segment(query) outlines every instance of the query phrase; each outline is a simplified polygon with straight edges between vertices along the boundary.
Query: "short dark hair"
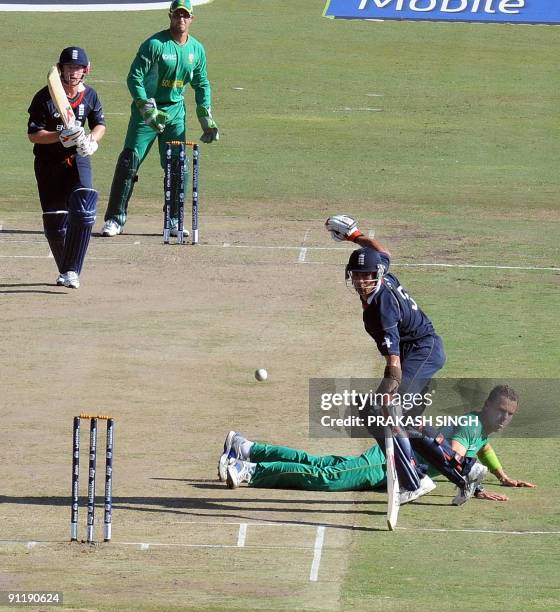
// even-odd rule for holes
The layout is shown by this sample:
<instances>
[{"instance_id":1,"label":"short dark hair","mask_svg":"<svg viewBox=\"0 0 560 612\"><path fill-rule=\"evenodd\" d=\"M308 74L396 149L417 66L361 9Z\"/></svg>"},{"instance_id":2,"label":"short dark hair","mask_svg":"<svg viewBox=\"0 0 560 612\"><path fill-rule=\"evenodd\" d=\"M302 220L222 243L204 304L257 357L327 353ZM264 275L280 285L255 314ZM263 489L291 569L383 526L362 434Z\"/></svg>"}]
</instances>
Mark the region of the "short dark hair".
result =
<instances>
[{"instance_id":1,"label":"short dark hair","mask_svg":"<svg viewBox=\"0 0 560 612\"><path fill-rule=\"evenodd\" d=\"M500 397L504 397L519 404L519 397L517 393L511 386L507 385L496 385L490 392L486 400L485 404L495 404Z\"/></svg>"}]
</instances>

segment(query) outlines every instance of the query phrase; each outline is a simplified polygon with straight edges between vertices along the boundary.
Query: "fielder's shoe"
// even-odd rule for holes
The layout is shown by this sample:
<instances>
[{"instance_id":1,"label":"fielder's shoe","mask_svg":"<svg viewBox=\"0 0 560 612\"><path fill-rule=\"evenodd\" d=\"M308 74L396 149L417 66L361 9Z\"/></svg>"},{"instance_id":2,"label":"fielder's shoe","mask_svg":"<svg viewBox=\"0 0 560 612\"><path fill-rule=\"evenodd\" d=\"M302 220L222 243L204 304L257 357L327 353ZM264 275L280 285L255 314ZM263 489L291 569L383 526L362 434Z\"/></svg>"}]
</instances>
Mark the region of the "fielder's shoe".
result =
<instances>
[{"instance_id":1,"label":"fielder's shoe","mask_svg":"<svg viewBox=\"0 0 560 612\"><path fill-rule=\"evenodd\" d=\"M64 274L59 274L59 275L56 280L56 285L59 286L64 286L66 278L66 275Z\"/></svg>"},{"instance_id":2,"label":"fielder's shoe","mask_svg":"<svg viewBox=\"0 0 560 612\"><path fill-rule=\"evenodd\" d=\"M451 503L456 506L462 505L472 497L477 487L481 484L488 472L488 468L477 461L472 467L467 477L467 483L464 489L457 488L457 493Z\"/></svg>"},{"instance_id":3,"label":"fielder's shoe","mask_svg":"<svg viewBox=\"0 0 560 612\"><path fill-rule=\"evenodd\" d=\"M432 481L430 477L424 476L420 481L420 486L416 490L412 491L405 490L401 490L399 494L399 501L400 505L406 504L432 491L436 488L436 484Z\"/></svg>"},{"instance_id":4,"label":"fielder's shoe","mask_svg":"<svg viewBox=\"0 0 560 612\"><path fill-rule=\"evenodd\" d=\"M68 288L78 289L80 286L79 278L78 274L74 271L69 271L64 274L64 286Z\"/></svg>"},{"instance_id":5,"label":"fielder's shoe","mask_svg":"<svg viewBox=\"0 0 560 612\"><path fill-rule=\"evenodd\" d=\"M121 225L120 225L115 221L110 219L103 224L102 231L102 236L107 237L113 237L122 233L123 229Z\"/></svg>"},{"instance_id":6,"label":"fielder's shoe","mask_svg":"<svg viewBox=\"0 0 560 612\"><path fill-rule=\"evenodd\" d=\"M243 460L249 459L249 456L243 452L242 444L246 443L253 444L238 432L230 431L227 435L224 442L223 451L218 464L218 477L220 481L225 482L227 478L227 468L230 463L238 459Z\"/></svg>"},{"instance_id":7,"label":"fielder's shoe","mask_svg":"<svg viewBox=\"0 0 560 612\"><path fill-rule=\"evenodd\" d=\"M249 483L255 471L257 464L243 461L234 461L227 466L227 487L231 489L238 488L241 483L245 482Z\"/></svg>"}]
</instances>

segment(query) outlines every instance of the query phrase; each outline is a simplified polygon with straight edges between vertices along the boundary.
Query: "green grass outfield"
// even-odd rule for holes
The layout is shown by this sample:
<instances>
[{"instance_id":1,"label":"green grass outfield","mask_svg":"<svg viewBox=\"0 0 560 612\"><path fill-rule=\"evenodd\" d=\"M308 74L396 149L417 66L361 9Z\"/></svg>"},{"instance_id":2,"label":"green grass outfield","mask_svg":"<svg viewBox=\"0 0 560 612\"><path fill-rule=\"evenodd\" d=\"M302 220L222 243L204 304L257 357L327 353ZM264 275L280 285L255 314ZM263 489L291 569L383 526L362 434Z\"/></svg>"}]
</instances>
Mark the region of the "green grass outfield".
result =
<instances>
[{"instance_id":1,"label":"green grass outfield","mask_svg":"<svg viewBox=\"0 0 560 612\"><path fill-rule=\"evenodd\" d=\"M330 212L348 212L365 221L390 248L398 264L437 263L503 266L507 268L394 268L432 318L445 341L448 358L444 376L557 378L559 358L558 271L541 268L559 268L558 104L560 28L531 26L333 21L322 17L323 0L219 0L197 8L192 33L205 44L214 94L213 112L222 132L219 144L201 148L203 218L249 217L241 242L262 242L250 232L252 220L285 235L286 244L298 244L301 235L291 236L284 220L307 222L315 229ZM321 602L320 590L309 599L309 608L402 610L435 609L559 609L557 554L560 528L557 468L547 469L545 457L555 457L558 440L524 440L501 440L497 449L509 474L538 482L537 491L512 491L509 505L473 501L459 510L446 505L453 489L444 482L428 500L402 509L404 529L393 534L371 530L381 517L360 513L354 522L349 555L338 595ZM91 83L101 95L108 122L108 132L93 160L103 211L128 119L129 95L123 80L140 41L166 25L166 11L131 13L2 13L0 44L4 67L0 74L3 101L0 116L0 215L12 219L22 212L22 226L29 225L30 213L38 210L30 144L26 137L27 106L63 47L74 43L85 47L92 61ZM340 304L310 277L305 288L317 298L318 308L300 312L298 299L284 285L286 304L312 333L323 338L343 314L362 354L360 375L367 375L373 347L359 328L359 315ZM130 215L148 215L159 228L163 176L154 151L142 168ZM261 594L237 599L239 607L296 607L298 598L267 597L266 583L273 591L280 569L267 576ZM220 600L199 587L196 606L236 607L236 599L223 592ZM313 346L293 349L296 359L316 360L332 374L328 356L312 355ZM198 137L200 127L193 121L188 137ZM553 535L507 533L516 531L557 532ZM276 338L279 351L292 349ZM192 112L192 93L186 99ZM92 607L86 597L79 604Z\"/></svg>"}]
</instances>

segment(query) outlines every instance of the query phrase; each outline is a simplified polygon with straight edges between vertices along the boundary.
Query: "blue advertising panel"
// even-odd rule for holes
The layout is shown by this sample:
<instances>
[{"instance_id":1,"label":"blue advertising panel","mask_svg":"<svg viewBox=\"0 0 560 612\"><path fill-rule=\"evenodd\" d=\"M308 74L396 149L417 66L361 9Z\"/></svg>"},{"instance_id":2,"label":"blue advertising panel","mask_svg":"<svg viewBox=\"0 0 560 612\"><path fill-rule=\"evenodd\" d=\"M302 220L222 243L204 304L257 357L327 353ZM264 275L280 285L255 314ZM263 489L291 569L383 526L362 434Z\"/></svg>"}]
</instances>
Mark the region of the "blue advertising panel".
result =
<instances>
[{"instance_id":1,"label":"blue advertising panel","mask_svg":"<svg viewBox=\"0 0 560 612\"><path fill-rule=\"evenodd\" d=\"M449 21L505 23L544 24L560 24L560 0L328 0L324 12L325 17L352 19Z\"/></svg>"}]
</instances>

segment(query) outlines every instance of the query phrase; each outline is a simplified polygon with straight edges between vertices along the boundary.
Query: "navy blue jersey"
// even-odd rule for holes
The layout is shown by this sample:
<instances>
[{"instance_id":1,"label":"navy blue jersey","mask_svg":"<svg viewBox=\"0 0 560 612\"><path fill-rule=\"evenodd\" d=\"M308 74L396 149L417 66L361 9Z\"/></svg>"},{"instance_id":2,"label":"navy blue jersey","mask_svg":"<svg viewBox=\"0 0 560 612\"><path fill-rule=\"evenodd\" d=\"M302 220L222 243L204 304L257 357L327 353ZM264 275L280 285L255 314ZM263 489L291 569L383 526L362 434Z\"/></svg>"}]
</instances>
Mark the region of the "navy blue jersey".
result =
<instances>
[{"instance_id":1,"label":"navy blue jersey","mask_svg":"<svg viewBox=\"0 0 560 612\"><path fill-rule=\"evenodd\" d=\"M34 97L29 108L28 135L42 130L51 131L62 131L64 127L62 120L49 94L48 87L43 87ZM78 121L84 127L86 121L90 130L99 125L105 125L104 117L100 100L95 90L86 85L84 90L79 93L73 100L69 100ZM64 148L62 144L58 142L51 144L35 144L33 150L35 157L55 162L61 162L75 155L76 147Z\"/></svg>"},{"instance_id":2,"label":"navy blue jersey","mask_svg":"<svg viewBox=\"0 0 560 612\"><path fill-rule=\"evenodd\" d=\"M380 283L364 305L363 319L365 328L369 335L374 339L381 354L385 356L390 355L400 355L403 344L414 342L422 338L435 334L433 324L398 280L392 273L386 273ZM389 269L389 257L383 254L387 260L385 269Z\"/></svg>"}]
</instances>

